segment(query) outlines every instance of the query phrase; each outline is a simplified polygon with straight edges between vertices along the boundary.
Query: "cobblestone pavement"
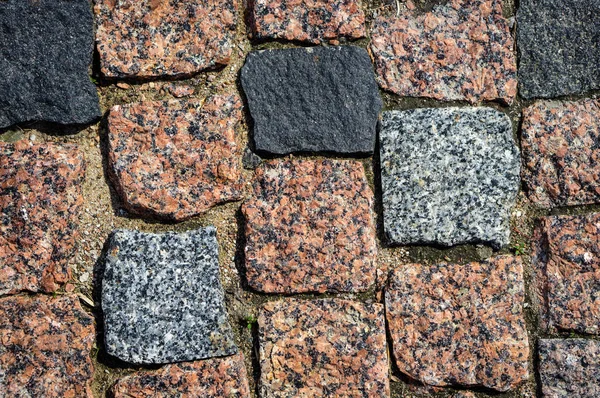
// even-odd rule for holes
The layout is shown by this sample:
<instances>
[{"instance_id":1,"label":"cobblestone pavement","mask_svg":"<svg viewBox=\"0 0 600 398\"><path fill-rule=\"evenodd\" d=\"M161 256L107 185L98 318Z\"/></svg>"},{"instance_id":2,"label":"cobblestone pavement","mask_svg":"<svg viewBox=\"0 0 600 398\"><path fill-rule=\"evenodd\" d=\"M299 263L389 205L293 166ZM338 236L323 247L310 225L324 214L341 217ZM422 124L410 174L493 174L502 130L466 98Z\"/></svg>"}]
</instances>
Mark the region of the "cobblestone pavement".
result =
<instances>
[{"instance_id":1,"label":"cobblestone pavement","mask_svg":"<svg viewBox=\"0 0 600 398\"><path fill-rule=\"evenodd\" d=\"M0 2L0 398L25 397L463 397L600 397L600 91L600 1L596 0L5 0Z\"/></svg>"}]
</instances>

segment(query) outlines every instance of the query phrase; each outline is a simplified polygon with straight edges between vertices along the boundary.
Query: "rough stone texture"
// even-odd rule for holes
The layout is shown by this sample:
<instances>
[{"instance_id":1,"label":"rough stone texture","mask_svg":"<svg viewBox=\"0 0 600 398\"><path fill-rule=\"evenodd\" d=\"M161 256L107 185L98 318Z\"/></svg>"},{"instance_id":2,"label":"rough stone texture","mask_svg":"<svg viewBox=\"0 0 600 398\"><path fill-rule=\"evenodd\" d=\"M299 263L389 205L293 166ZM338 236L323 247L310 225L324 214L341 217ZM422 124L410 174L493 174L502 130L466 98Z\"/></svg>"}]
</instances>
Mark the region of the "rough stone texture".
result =
<instances>
[{"instance_id":1,"label":"rough stone texture","mask_svg":"<svg viewBox=\"0 0 600 398\"><path fill-rule=\"evenodd\" d=\"M597 141L600 134L600 100L585 100L576 102L538 102L524 110L524 118L522 127L523 179L531 200L540 206L547 207L589 204L600 202L600 151L597 147Z\"/></svg>"},{"instance_id":2,"label":"rough stone texture","mask_svg":"<svg viewBox=\"0 0 600 398\"><path fill-rule=\"evenodd\" d=\"M537 277L536 284L538 297L540 302L540 318L542 327L551 332L558 330L594 334L600 334L600 214L592 214L584 216L554 216L541 218L534 231L532 261Z\"/></svg>"},{"instance_id":3,"label":"rough stone texture","mask_svg":"<svg viewBox=\"0 0 600 398\"><path fill-rule=\"evenodd\" d=\"M203 397L208 398L238 398L249 398L250 394L243 355L240 353L229 357L209 359L200 361L168 365L158 370L145 373L139 373L119 379L112 389L113 398L168 398L172 397L185 398Z\"/></svg>"},{"instance_id":4,"label":"rough stone texture","mask_svg":"<svg viewBox=\"0 0 600 398\"><path fill-rule=\"evenodd\" d=\"M203 229L179 234L173 233L153 234L122 230L116 231L110 238L102 284L102 308L104 313L105 341L106 349L109 354L131 363L163 363L194 360L237 353L223 300L224 296L220 281L216 235L214 226Z\"/></svg>"},{"instance_id":5,"label":"rough stone texture","mask_svg":"<svg viewBox=\"0 0 600 398\"><path fill-rule=\"evenodd\" d=\"M476 396L473 392L467 391L461 391L452 395L451 398L476 398Z\"/></svg>"},{"instance_id":6,"label":"rough stone texture","mask_svg":"<svg viewBox=\"0 0 600 398\"><path fill-rule=\"evenodd\" d=\"M509 215L520 185L519 171L520 163L519 151L513 140L510 119L504 114L490 108L445 108L441 109L418 109L406 111L392 111L384 113L380 135L381 166L385 231L390 242L397 244L433 244L450 245L481 241L501 246L509 242Z\"/></svg>"},{"instance_id":7,"label":"rough stone texture","mask_svg":"<svg viewBox=\"0 0 600 398\"><path fill-rule=\"evenodd\" d=\"M82 310L76 297L70 296L62 296L55 298L43 295L31 296L33 297L19 296L0 298L0 397L39 397L58 398L93 397L91 386L93 375L93 366L89 356L95 337L92 317Z\"/></svg>"},{"instance_id":8,"label":"rough stone texture","mask_svg":"<svg viewBox=\"0 0 600 398\"><path fill-rule=\"evenodd\" d=\"M242 211L246 221L245 233L246 237L245 257L246 273L249 285L256 290L273 293L330 292L365 292L375 280L376 234L372 210L373 194L368 186L362 164L357 161L329 160L274 160L259 166L256 172L253 197L244 203Z\"/></svg>"},{"instance_id":9,"label":"rough stone texture","mask_svg":"<svg viewBox=\"0 0 600 398\"><path fill-rule=\"evenodd\" d=\"M15 293L22 290L52 292L56 290L70 278L69 258L73 255L78 237L77 226L80 209L83 203L82 192L82 184L85 172L85 164L83 156L75 146L46 143L33 145L26 141L18 141L13 144L0 143L0 295Z\"/></svg>"},{"instance_id":10,"label":"rough stone texture","mask_svg":"<svg viewBox=\"0 0 600 398\"><path fill-rule=\"evenodd\" d=\"M287 299L265 304L260 311L258 320L259 330L261 376L260 381L260 394L262 398L279 397L388 397L390 393L388 374L389 370L383 309L382 304L369 304L337 299L323 299L311 301Z\"/></svg>"},{"instance_id":11,"label":"rough stone texture","mask_svg":"<svg viewBox=\"0 0 600 398\"><path fill-rule=\"evenodd\" d=\"M93 121L101 116L96 89L88 75L88 68L92 61L93 39L93 20L88 0L65 1L47 0L26 1L18 0L7 0L0 3L0 94L0 128L27 121L45 121L66 124L85 124Z\"/></svg>"},{"instance_id":12,"label":"rough stone texture","mask_svg":"<svg viewBox=\"0 0 600 398\"><path fill-rule=\"evenodd\" d=\"M385 295L387 320L392 340L396 363L400 371L426 384L440 386L455 384L467 386L481 386L501 391L509 390L528 378L528 363L529 347L523 312L524 288L522 263L518 257L502 256L479 263L475 262L464 265L443 263L434 265L410 264L393 272Z\"/></svg>"},{"instance_id":13,"label":"rough stone texture","mask_svg":"<svg viewBox=\"0 0 600 398\"><path fill-rule=\"evenodd\" d=\"M336 42L339 38L357 39L365 37L365 16L359 0L300 0L287 2L280 0L249 0L250 24L252 36L258 39L280 39L302 41L318 44L324 41Z\"/></svg>"},{"instance_id":14,"label":"rough stone texture","mask_svg":"<svg viewBox=\"0 0 600 398\"><path fill-rule=\"evenodd\" d=\"M336 47L297 48L259 51L250 53L241 71L241 82L248 101L249 110L254 121L254 140L257 150L278 154L311 151L346 153L372 153L374 149L377 119L382 103L373 74L372 66L367 52L361 48L350 46Z\"/></svg>"},{"instance_id":15,"label":"rough stone texture","mask_svg":"<svg viewBox=\"0 0 600 398\"><path fill-rule=\"evenodd\" d=\"M235 142L235 129L242 117L242 103L237 96L218 95L207 98L204 102L197 100L175 100L163 102L152 102L114 106L109 115L109 162L113 179L127 209L134 213L180 221L202 213L219 203L241 199L241 154Z\"/></svg>"},{"instance_id":16,"label":"rough stone texture","mask_svg":"<svg viewBox=\"0 0 600 398\"><path fill-rule=\"evenodd\" d=\"M600 61L600 49L598 45L600 26L600 0L520 0L517 16L517 40L520 54L519 73L520 94L525 98L543 97L547 98L576 93L600 88L600 74L598 68Z\"/></svg>"},{"instance_id":17,"label":"rough stone texture","mask_svg":"<svg viewBox=\"0 0 600 398\"><path fill-rule=\"evenodd\" d=\"M184 76L193 74L203 70L228 64L233 48L232 42L236 27L237 13L237 2L233 0L211 0L197 1L175 0L166 1L148 0L96 0L95 9L97 27L96 38L102 73L109 77L134 77L141 78L163 76Z\"/></svg>"},{"instance_id":18,"label":"rough stone texture","mask_svg":"<svg viewBox=\"0 0 600 398\"><path fill-rule=\"evenodd\" d=\"M569 398L573 397L584 398L595 398L600 396L600 342L595 340L573 339L562 340L558 339L541 339L539 343L540 369L540 378L543 398Z\"/></svg>"},{"instance_id":19,"label":"rough stone texture","mask_svg":"<svg viewBox=\"0 0 600 398\"><path fill-rule=\"evenodd\" d=\"M450 0L434 6L430 12L424 13L417 11L413 1L407 0L405 9L397 16L379 16L374 23L370 48L374 57L378 81L382 88L403 96L434 98L438 100L465 100L471 103L488 100L501 100L506 103L511 104L517 94L516 59L513 48L514 44L507 22L502 15L502 0Z\"/></svg>"}]
</instances>

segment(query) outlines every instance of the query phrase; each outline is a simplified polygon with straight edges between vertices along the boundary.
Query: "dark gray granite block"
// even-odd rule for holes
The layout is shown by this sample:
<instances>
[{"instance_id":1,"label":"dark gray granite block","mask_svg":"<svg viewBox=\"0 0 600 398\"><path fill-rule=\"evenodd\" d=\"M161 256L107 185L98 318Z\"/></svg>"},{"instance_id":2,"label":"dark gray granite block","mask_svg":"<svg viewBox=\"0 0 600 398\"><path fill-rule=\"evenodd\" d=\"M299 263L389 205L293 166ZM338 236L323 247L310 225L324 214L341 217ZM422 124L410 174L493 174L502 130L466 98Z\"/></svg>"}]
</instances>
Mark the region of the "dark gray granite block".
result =
<instances>
[{"instance_id":1,"label":"dark gray granite block","mask_svg":"<svg viewBox=\"0 0 600 398\"><path fill-rule=\"evenodd\" d=\"M250 113L254 121L254 139L257 150L277 154L300 152L372 153L374 149L377 119L382 106L370 58L364 49L352 46L296 48L259 51L250 53L241 72L241 83L248 101Z\"/></svg>"},{"instance_id":2,"label":"dark gray granite block","mask_svg":"<svg viewBox=\"0 0 600 398\"><path fill-rule=\"evenodd\" d=\"M85 124L93 121L101 116L96 89L88 74L88 69L92 62L93 40L93 19L90 2L86 0L2 0L0 4L0 128L27 121L45 121L63 124Z\"/></svg>"},{"instance_id":3,"label":"dark gray granite block","mask_svg":"<svg viewBox=\"0 0 600 398\"><path fill-rule=\"evenodd\" d=\"M583 92L600 87L600 0L521 0L517 15L517 39L520 56L519 73L520 94L525 98L546 98Z\"/></svg>"},{"instance_id":4,"label":"dark gray granite block","mask_svg":"<svg viewBox=\"0 0 600 398\"><path fill-rule=\"evenodd\" d=\"M384 229L391 244L434 244L447 246L472 242L488 242L497 247L507 244L509 239L509 214L519 189L520 160L518 149L513 139L510 119L505 114L490 108L444 108L384 112L380 135L381 173L384 215Z\"/></svg>"},{"instance_id":5,"label":"dark gray granite block","mask_svg":"<svg viewBox=\"0 0 600 398\"><path fill-rule=\"evenodd\" d=\"M109 354L128 362L144 364L188 361L237 353L224 304L224 293L220 283L216 234L214 226L180 234L174 233L154 234L123 230L116 231L110 238L102 284L102 308L104 315L105 339L106 349Z\"/></svg>"}]
</instances>

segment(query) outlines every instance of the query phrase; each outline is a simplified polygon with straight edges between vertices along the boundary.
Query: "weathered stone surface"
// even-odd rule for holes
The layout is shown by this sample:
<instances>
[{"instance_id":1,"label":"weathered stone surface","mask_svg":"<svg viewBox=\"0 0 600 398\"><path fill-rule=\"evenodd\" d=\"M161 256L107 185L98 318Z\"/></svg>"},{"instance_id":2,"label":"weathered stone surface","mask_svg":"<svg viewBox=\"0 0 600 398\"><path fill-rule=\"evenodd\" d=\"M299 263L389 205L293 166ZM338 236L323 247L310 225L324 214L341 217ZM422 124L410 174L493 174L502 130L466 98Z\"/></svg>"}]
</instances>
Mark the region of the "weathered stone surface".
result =
<instances>
[{"instance_id":1,"label":"weathered stone surface","mask_svg":"<svg viewBox=\"0 0 600 398\"><path fill-rule=\"evenodd\" d=\"M243 398L249 398L250 394L243 355L240 353L235 355L222 358L216 358L199 361L168 365L158 370L145 373L138 373L119 379L112 389L113 398L168 398L172 397L185 398L203 397L208 398L236 397Z\"/></svg>"},{"instance_id":2,"label":"weathered stone surface","mask_svg":"<svg viewBox=\"0 0 600 398\"><path fill-rule=\"evenodd\" d=\"M482 386L502 391L509 390L528 378L528 363L529 347L523 313L524 290L523 267L519 258L503 256L479 263L475 262L464 265L443 263L434 265L410 264L394 271L385 294L387 319L392 341L396 363L400 371L426 384L440 386L455 384L467 386Z\"/></svg>"},{"instance_id":3,"label":"weathered stone surface","mask_svg":"<svg viewBox=\"0 0 600 398\"><path fill-rule=\"evenodd\" d=\"M169 75L173 76L190 75L203 70L228 64L231 56L237 17L237 2L233 0L215 0L195 1L175 0L167 1L145 0L95 0L95 10L97 27L96 38L102 73L109 77L132 77L143 78Z\"/></svg>"},{"instance_id":4,"label":"weathered stone surface","mask_svg":"<svg viewBox=\"0 0 600 398\"><path fill-rule=\"evenodd\" d=\"M337 299L303 300L288 299L265 304L260 311L258 320L259 330L261 376L260 381L260 394L262 398L279 397L388 397L390 393L388 376L389 370L383 309L382 304L369 304Z\"/></svg>"},{"instance_id":5,"label":"weathered stone surface","mask_svg":"<svg viewBox=\"0 0 600 398\"><path fill-rule=\"evenodd\" d=\"M119 105L112 108L108 123L109 162L114 182L126 208L133 213L180 221L202 213L219 203L241 199L241 154L235 141L235 129L242 117L242 103L237 96L218 95L207 98L204 102L194 99Z\"/></svg>"},{"instance_id":6,"label":"weathered stone surface","mask_svg":"<svg viewBox=\"0 0 600 398\"><path fill-rule=\"evenodd\" d=\"M223 301L224 295L220 281L216 235L214 226L203 229L179 234L174 233L154 234L122 230L116 231L110 238L102 284L102 307L104 315L105 345L109 354L131 363L163 363L194 360L237 353Z\"/></svg>"},{"instance_id":7,"label":"weathered stone surface","mask_svg":"<svg viewBox=\"0 0 600 398\"><path fill-rule=\"evenodd\" d=\"M423 13L417 10L412 0L407 0L405 9L398 15L388 16L382 15L374 21L370 49L374 57L378 82L382 88L403 96L434 98L438 100L465 100L471 103L488 100L499 100L511 104L517 94L516 57L513 49L514 45L507 22L502 15L502 0L450 0L434 6L430 12Z\"/></svg>"},{"instance_id":8,"label":"weathered stone surface","mask_svg":"<svg viewBox=\"0 0 600 398\"><path fill-rule=\"evenodd\" d=\"M600 74L597 67L600 62L600 50L598 34L600 30L600 0L520 0L517 16L517 40L520 54L519 71L519 87L521 96L528 98L540 97L545 98L583 92L588 90L600 88Z\"/></svg>"},{"instance_id":9,"label":"weathered stone surface","mask_svg":"<svg viewBox=\"0 0 600 398\"><path fill-rule=\"evenodd\" d=\"M573 339L562 340L558 339L541 339L539 343L540 367L540 378L543 396L550 398L569 398L573 397L584 398L595 398L600 396L600 342L595 340Z\"/></svg>"},{"instance_id":10,"label":"weathered stone surface","mask_svg":"<svg viewBox=\"0 0 600 398\"><path fill-rule=\"evenodd\" d=\"M365 37L365 16L359 0L301 0L289 2L278 0L249 0L250 20L250 27L253 37L260 39L280 39L302 41L318 44L324 41L335 42L341 38L357 39Z\"/></svg>"},{"instance_id":11,"label":"weathered stone surface","mask_svg":"<svg viewBox=\"0 0 600 398\"><path fill-rule=\"evenodd\" d=\"M85 124L93 121L101 116L96 89L88 75L88 69L92 61L93 41L93 20L88 0L61 1L49 0L23 1L19 0L8 0L0 2L0 128L27 121L45 121L66 124Z\"/></svg>"},{"instance_id":12,"label":"weathered stone surface","mask_svg":"<svg viewBox=\"0 0 600 398\"><path fill-rule=\"evenodd\" d=\"M39 397L58 398L93 397L91 386L93 375L93 366L89 355L93 345L95 336L92 317L82 310L76 297L70 296L62 296L55 298L43 295L31 296L33 297L19 296L0 298L0 397Z\"/></svg>"},{"instance_id":13,"label":"weathered stone surface","mask_svg":"<svg viewBox=\"0 0 600 398\"><path fill-rule=\"evenodd\" d=\"M249 110L254 121L254 139L257 150L278 154L312 151L347 153L372 153L374 149L377 118L382 106L369 57L364 49L351 46L335 47L297 48L260 51L250 53L241 71L241 82L248 101Z\"/></svg>"},{"instance_id":14,"label":"weathered stone surface","mask_svg":"<svg viewBox=\"0 0 600 398\"><path fill-rule=\"evenodd\" d=\"M366 291L375 280L376 234L372 210L373 194L368 186L362 164L357 161L329 160L274 160L259 166L256 172L253 197L244 203L242 209L246 222L245 230L246 238L245 256L246 274L249 285L256 290L273 293L324 292L355 292Z\"/></svg>"},{"instance_id":15,"label":"weathered stone surface","mask_svg":"<svg viewBox=\"0 0 600 398\"><path fill-rule=\"evenodd\" d=\"M445 245L482 241L498 246L507 245L509 238L509 214L519 189L520 158L518 149L513 140L510 119L504 114L490 108L446 108L442 109L417 109L406 111L392 111L384 113L380 135L381 166L385 231L390 242L397 244L431 243Z\"/></svg>"},{"instance_id":16,"label":"weathered stone surface","mask_svg":"<svg viewBox=\"0 0 600 398\"><path fill-rule=\"evenodd\" d=\"M82 184L85 172L85 164L83 156L75 146L69 145L64 146L48 143L34 145L26 141L18 141L13 144L0 143L0 294L9 294L24 290L53 292L70 279L69 258L73 254L78 236L77 225L80 209L83 202L82 193Z\"/></svg>"},{"instance_id":17,"label":"weathered stone surface","mask_svg":"<svg viewBox=\"0 0 600 398\"><path fill-rule=\"evenodd\" d=\"M558 330L594 334L600 334L600 213L583 216L554 216L541 218L534 232L532 261L537 277L536 284L538 297L540 302L540 318L542 326L551 332Z\"/></svg>"},{"instance_id":18,"label":"weathered stone surface","mask_svg":"<svg viewBox=\"0 0 600 398\"><path fill-rule=\"evenodd\" d=\"M451 398L476 398L476 396L473 392L467 391L461 391L454 394L453 394Z\"/></svg>"},{"instance_id":19,"label":"weathered stone surface","mask_svg":"<svg viewBox=\"0 0 600 398\"><path fill-rule=\"evenodd\" d=\"M534 203L547 208L551 207L588 204L600 202L600 151L596 145L600 130L600 100L584 100L576 102L537 102L523 111L524 118L522 128L523 170L523 179L530 198Z\"/></svg>"}]
</instances>

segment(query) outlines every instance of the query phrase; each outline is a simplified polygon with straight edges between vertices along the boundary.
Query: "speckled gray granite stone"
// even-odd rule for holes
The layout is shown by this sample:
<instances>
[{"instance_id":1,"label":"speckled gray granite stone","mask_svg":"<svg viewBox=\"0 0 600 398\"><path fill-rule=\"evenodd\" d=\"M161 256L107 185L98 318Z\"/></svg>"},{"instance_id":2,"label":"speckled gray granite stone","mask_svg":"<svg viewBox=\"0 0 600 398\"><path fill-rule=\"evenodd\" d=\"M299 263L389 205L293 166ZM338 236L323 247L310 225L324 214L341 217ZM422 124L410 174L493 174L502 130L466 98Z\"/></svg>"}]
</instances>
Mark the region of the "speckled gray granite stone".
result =
<instances>
[{"instance_id":1,"label":"speckled gray granite stone","mask_svg":"<svg viewBox=\"0 0 600 398\"><path fill-rule=\"evenodd\" d=\"M490 108L446 108L442 109L420 109L384 112L380 137L381 166L385 232L391 244L435 244L447 246L471 242L488 242L497 247L507 244L509 237L509 213L519 189L520 158L518 149L513 139L510 119L504 114Z\"/></svg>"},{"instance_id":2,"label":"speckled gray granite stone","mask_svg":"<svg viewBox=\"0 0 600 398\"><path fill-rule=\"evenodd\" d=\"M224 294L220 283L216 234L214 226L179 234L175 233L153 234L134 231L118 230L110 238L102 284L102 306L104 317L106 351L110 354L127 362L144 364L186 361L233 354L237 352L223 301Z\"/></svg>"},{"instance_id":3,"label":"speckled gray granite stone","mask_svg":"<svg viewBox=\"0 0 600 398\"><path fill-rule=\"evenodd\" d=\"M582 92L600 88L600 0L521 0L517 15L517 39L520 56L519 75L520 94L525 98L546 98Z\"/></svg>"}]
</instances>

